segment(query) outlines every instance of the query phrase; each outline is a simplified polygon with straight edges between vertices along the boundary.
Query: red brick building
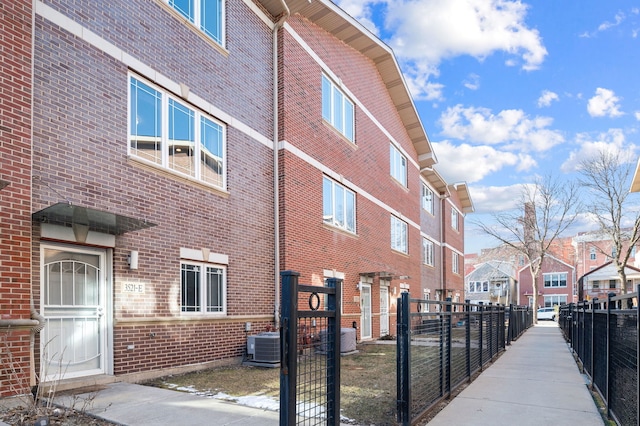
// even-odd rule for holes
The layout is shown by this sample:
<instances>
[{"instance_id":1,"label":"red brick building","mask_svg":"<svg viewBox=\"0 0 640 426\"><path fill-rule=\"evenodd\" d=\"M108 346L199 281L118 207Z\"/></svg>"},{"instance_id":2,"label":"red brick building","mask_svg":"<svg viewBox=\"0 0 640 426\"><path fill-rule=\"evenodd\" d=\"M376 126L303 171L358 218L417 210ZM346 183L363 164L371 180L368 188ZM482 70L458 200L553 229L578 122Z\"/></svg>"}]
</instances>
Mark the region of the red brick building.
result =
<instances>
[{"instance_id":1,"label":"red brick building","mask_svg":"<svg viewBox=\"0 0 640 426\"><path fill-rule=\"evenodd\" d=\"M30 307L31 293L31 164L33 156L31 141L32 125L31 121L33 82L31 70L33 63L32 51L33 47L32 0L17 0L10 2L4 2L0 8L0 49L2 53L0 64L0 396L25 392L30 384L30 330L38 322L31 319Z\"/></svg>"},{"instance_id":2,"label":"red brick building","mask_svg":"<svg viewBox=\"0 0 640 426\"><path fill-rule=\"evenodd\" d=\"M416 297L456 297L462 292L464 215L473 209L465 184L448 185L435 170L435 156L390 49L330 1L273 1L218 0L219 12L200 17L201 8L185 11L162 0L116 0L107 3L40 0L14 1L0 7L0 42L2 46L0 113L0 396L24 392L37 381L64 378L64 386L146 378L240 360L246 346L247 322L253 332L279 326L279 270L299 270L301 282L321 285L326 277L343 277L343 327L356 323L359 340L395 333L395 299L406 290Z\"/></svg>"},{"instance_id":3,"label":"red brick building","mask_svg":"<svg viewBox=\"0 0 640 426\"><path fill-rule=\"evenodd\" d=\"M402 291L410 291L414 297L427 297L434 293L461 298L463 291L463 220L471 205L466 185L447 185L433 169L435 157L391 50L331 2L316 1L301 9L288 20L282 38L280 64L280 204L281 268L300 271L302 280L317 285L333 275L343 279L342 319L346 328L356 324L358 341L395 333L396 299Z\"/></svg>"},{"instance_id":4,"label":"red brick building","mask_svg":"<svg viewBox=\"0 0 640 426\"><path fill-rule=\"evenodd\" d=\"M518 270L518 274L520 297L519 304L540 307L550 307L567 303L572 303L577 292L576 272L573 266L547 253L541 266L540 276L536 297L533 292L533 283L528 263Z\"/></svg>"}]
</instances>

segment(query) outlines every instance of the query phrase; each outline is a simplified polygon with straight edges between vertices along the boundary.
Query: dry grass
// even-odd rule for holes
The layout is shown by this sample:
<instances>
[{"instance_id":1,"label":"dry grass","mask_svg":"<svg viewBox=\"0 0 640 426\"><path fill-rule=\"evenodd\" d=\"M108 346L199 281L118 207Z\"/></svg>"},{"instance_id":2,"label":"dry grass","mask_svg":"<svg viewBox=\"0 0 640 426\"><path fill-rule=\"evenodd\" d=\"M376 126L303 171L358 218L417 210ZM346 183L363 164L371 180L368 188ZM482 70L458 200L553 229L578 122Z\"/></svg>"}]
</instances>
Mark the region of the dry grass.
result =
<instances>
[{"instance_id":1,"label":"dry grass","mask_svg":"<svg viewBox=\"0 0 640 426\"><path fill-rule=\"evenodd\" d=\"M360 424L373 425L396 425L396 371L395 342L389 342L393 344L368 344L358 345L358 354L341 357L341 409L342 415ZM158 379L145 384L167 388L169 384L194 388L199 391L209 393L222 392L232 396L263 395L279 398L279 369L239 366L218 368Z\"/></svg>"}]
</instances>

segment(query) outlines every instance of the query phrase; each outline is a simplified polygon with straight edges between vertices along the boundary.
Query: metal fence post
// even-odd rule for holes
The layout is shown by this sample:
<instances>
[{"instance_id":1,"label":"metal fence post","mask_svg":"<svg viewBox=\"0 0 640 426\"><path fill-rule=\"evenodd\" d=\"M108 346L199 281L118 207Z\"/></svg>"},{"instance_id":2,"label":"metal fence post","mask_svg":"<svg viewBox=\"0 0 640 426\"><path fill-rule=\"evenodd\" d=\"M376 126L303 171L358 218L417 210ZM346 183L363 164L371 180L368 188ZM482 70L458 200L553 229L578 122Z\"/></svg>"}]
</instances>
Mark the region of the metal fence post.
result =
<instances>
[{"instance_id":1,"label":"metal fence post","mask_svg":"<svg viewBox=\"0 0 640 426\"><path fill-rule=\"evenodd\" d=\"M471 363L471 326L470 322L471 318L470 308L471 310L470 300L465 300L465 339L466 355L467 377L470 383L471 379L471 370L472 372Z\"/></svg>"},{"instance_id":2,"label":"metal fence post","mask_svg":"<svg viewBox=\"0 0 640 426\"><path fill-rule=\"evenodd\" d=\"M342 280L335 278L328 278L326 287L335 289L335 294L328 294L327 306L328 310L336 314L328 318L328 336L334 336L334 343L332 348L327 352L327 371L334 374L327 374L327 425L340 424L340 369L341 337L341 320L340 316L341 284Z\"/></svg>"},{"instance_id":3,"label":"metal fence post","mask_svg":"<svg viewBox=\"0 0 640 426\"><path fill-rule=\"evenodd\" d=\"M451 372L452 368L451 363L452 337L452 298L446 298L446 310L448 319L446 325L447 323L447 339L446 344L447 348L446 361L446 369L445 369L447 376L446 385L446 389L447 397L450 398L451 396Z\"/></svg>"},{"instance_id":4,"label":"metal fence post","mask_svg":"<svg viewBox=\"0 0 640 426\"><path fill-rule=\"evenodd\" d=\"M398 367L397 376L397 391L398 395L397 402L397 413L398 421L404 426L409 426L411 422L410 408L411 404L410 367L410 302L409 293L405 292L398 298L397 341L397 363Z\"/></svg>"},{"instance_id":5,"label":"metal fence post","mask_svg":"<svg viewBox=\"0 0 640 426\"><path fill-rule=\"evenodd\" d=\"M483 362L483 350L484 344L483 340L484 336L483 337L484 319L484 307L483 302L479 302L480 319L479 328L479 347L480 349L479 354L480 372L481 370L482 372L484 363Z\"/></svg>"},{"instance_id":6,"label":"metal fence post","mask_svg":"<svg viewBox=\"0 0 640 426\"><path fill-rule=\"evenodd\" d=\"M489 335L487 340L489 353L489 359L492 359L494 354L493 353L493 319L493 310L494 308L492 302L489 302L488 306L489 316L489 320L488 331Z\"/></svg>"},{"instance_id":7,"label":"metal fence post","mask_svg":"<svg viewBox=\"0 0 640 426\"><path fill-rule=\"evenodd\" d=\"M513 322L515 318L514 317L513 304L509 304L509 320L507 332L507 345L511 345L512 337L513 331L514 333L513 326Z\"/></svg>"},{"instance_id":8,"label":"metal fence post","mask_svg":"<svg viewBox=\"0 0 640 426\"><path fill-rule=\"evenodd\" d=\"M282 294L281 315L282 319L280 332L281 348L280 391L280 426L288 426L295 425L296 421L296 395L297 365L296 361L297 353L297 315L298 283L299 273L294 271L281 271L281 278Z\"/></svg>"},{"instance_id":9,"label":"metal fence post","mask_svg":"<svg viewBox=\"0 0 640 426\"><path fill-rule=\"evenodd\" d=\"M611 327L610 323L611 315L611 298L615 296L615 293L607 293L607 313L606 315L607 325L606 360L606 376L605 374L606 382L606 402L605 400L607 418L611 419L610 412L610 394L611 386L610 382L611 354Z\"/></svg>"},{"instance_id":10,"label":"metal fence post","mask_svg":"<svg viewBox=\"0 0 640 426\"><path fill-rule=\"evenodd\" d=\"M590 352L591 352L590 357L590 370L591 380L590 389L592 390L594 389L595 373L594 368L595 364L594 360L595 356L595 344L594 340L595 334L595 312L598 298L593 298L591 304L591 326L590 335L591 333L590 339L591 343Z\"/></svg>"}]
</instances>

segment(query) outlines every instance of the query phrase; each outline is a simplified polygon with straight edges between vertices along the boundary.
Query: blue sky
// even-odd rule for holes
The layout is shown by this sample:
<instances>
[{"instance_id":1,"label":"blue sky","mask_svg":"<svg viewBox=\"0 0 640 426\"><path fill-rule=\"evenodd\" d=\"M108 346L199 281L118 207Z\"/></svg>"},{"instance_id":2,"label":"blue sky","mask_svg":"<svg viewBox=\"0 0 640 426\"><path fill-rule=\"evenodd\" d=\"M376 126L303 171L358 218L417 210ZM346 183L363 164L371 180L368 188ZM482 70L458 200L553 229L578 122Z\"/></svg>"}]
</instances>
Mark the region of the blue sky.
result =
<instances>
[{"instance_id":1,"label":"blue sky","mask_svg":"<svg viewBox=\"0 0 640 426\"><path fill-rule=\"evenodd\" d=\"M578 163L602 149L614 150L635 163L640 150L640 1L566 0L336 0L337 4L388 44L394 51L438 159L437 171L450 183L464 181L468 183L476 212L466 218L465 252L472 253L497 244L474 230L473 221L489 221L492 213L513 209L522 184L550 173L569 180L574 174ZM581 229L588 230L594 226L585 216Z\"/></svg>"}]
</instances>

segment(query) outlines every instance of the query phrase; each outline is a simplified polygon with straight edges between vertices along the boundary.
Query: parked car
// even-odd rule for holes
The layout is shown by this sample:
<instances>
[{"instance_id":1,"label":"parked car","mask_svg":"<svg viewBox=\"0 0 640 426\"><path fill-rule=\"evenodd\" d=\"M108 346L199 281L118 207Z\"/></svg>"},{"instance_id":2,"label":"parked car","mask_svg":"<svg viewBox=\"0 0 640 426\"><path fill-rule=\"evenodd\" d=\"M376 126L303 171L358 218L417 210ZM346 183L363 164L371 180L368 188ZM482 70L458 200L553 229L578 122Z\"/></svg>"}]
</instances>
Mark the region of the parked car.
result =
<instances>
[{"instance_id":1,"label":"parked car","mask_svg":"<svg viewBox=\"0 0 640 426\"><path fill-rule=\"evenodd\" d=\"M537 316L538 320L555 320L557 315L556 312L555 307L546 307L544 308L539 308L537 312Z\"/></svg>"}]
</instances>

